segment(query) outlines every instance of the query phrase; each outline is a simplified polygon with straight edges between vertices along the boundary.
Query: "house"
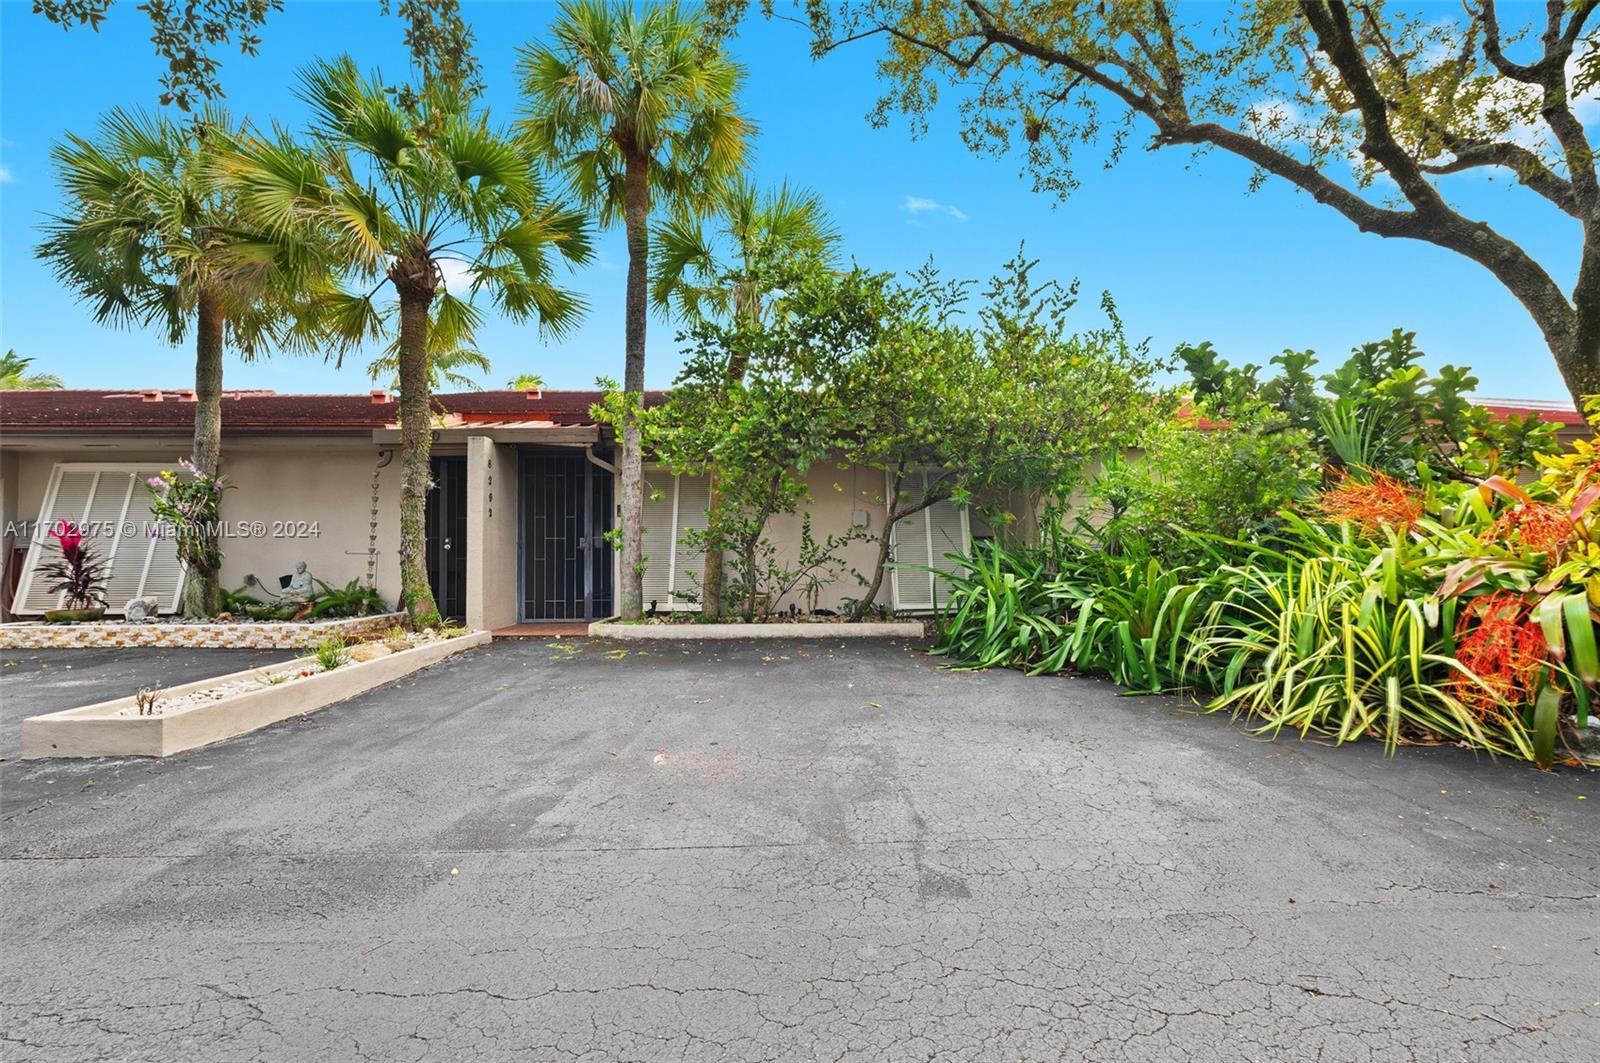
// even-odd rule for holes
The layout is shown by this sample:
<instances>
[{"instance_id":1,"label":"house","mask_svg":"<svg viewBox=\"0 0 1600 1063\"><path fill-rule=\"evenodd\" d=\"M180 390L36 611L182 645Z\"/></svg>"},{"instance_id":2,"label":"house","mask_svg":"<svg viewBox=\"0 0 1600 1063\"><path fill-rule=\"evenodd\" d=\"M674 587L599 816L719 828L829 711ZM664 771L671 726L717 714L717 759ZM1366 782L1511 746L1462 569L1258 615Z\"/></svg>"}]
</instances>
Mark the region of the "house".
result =
<instances>
[{"instance_id":1,"label":"house","mask_svg":"<svg viewBox=\"0 0 1600 1063\"><path fill-rule=\"evenodd\" d=\"M442 611L474 627L494 629L524 622L598 619L614 613L619 561L605 535L619 522L615 440L589 413L601 393L586 391L494 391L438 395L427 525L428 569ZM223 397L224 474L236 487L223 498L223 585L234 589L253 579L271 590L303 559L314 576L333 585L365 579L390 602L399 599L398 514L400 476L398 406L387 391L353 395L292 395L263 391L232 391ZM171 540L151 536L146 479L190 454L195 394L186 390L6 392L0 403L0 519L5 572L0 597L12 616L32 616L58 605L35 574L49 546L41 531L64 519L83 524L111 568L107 610L116 615L130 598L154 594L165 612L175 607L182 573ZM678 542L687 529L704 526L709 482L646 465L644 600L662 610L694 608L703 558ZM882 530L886 474L879 468L824 466L812 469L810 514L817 538L851 529ZM972 531L966 509L945 502L904 521L896 530L895 556L907 565L928 564L969 548ZM857 540L844 549L845 572L796 606L835 608L862 590L851 570L870 575L876 544ZM906 612L930 611L941 588L933 573L905 567L893 572L878 600ZM768 535L780 558L795 556L801 536L801 516L775 518Z\"/></svg>"}]
</instances>

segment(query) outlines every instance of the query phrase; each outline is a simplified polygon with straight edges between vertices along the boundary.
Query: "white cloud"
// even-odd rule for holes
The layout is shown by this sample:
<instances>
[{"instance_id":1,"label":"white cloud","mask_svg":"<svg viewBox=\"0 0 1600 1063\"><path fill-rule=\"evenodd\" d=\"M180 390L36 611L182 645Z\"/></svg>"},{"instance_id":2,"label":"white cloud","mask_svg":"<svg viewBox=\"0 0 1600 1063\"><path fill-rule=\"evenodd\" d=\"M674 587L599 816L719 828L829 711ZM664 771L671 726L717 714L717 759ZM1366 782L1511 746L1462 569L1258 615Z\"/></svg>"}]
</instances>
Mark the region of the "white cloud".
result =
<instances>
[{"instance_id":1,"label":"white cloud","mask_svg":"<svg viewBox=\"0 0 1600 1063\"><path fill-rule=\"evenodd\" d=\"M442 258L437 260L447 290L453 295L459 298L464 298L469 294L473 278L466 263L456 259Z\"/></svg>"},{"instance_id":2,"label":"white cloud","mask_svg":"<svg viewBox=\"0 0 1600 1063\"><path fill-rule=\"evenodd\" d=\"M943 213L961 222L968 221L968 215L956 206L940 202L930 198L907 195L904 200L904 209L913 216L929 213Z\"/></svg>"},{"instance_id":3,"label":"white cloud","mask_svg":"<svg viewBox=\"0 0 1600 1063\"><path fill-rule=\"evenodd\" d=\"M0 163L0 184L8 184L13 182L14 178L9 168Z\"/></svg>"}]
</instances>

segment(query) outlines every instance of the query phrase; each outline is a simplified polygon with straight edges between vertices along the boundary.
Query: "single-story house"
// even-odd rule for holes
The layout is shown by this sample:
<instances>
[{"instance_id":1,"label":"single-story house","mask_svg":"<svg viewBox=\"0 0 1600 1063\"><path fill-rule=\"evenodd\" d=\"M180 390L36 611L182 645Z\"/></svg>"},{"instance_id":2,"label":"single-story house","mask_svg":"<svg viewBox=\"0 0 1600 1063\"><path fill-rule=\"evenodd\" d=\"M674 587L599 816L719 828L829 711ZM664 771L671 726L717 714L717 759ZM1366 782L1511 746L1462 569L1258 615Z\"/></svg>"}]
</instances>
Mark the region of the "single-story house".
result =
<instances>
[{"instance_id":1,"label":"single-story house","mask_svg":"<svg viewBox=\"0 0 1600 1063\"><path fill-rule=\"evenodd\" d=\"M528 622L599 619L614 614L619 558L605 536L619 521L615 438L590 415L600 392L545 390L438 394L427 524L428 568L441 611L474 627L492 629ZM364 580L390 602L398 600L399 410L391 394L292 395L257 390L228 392L223 399L224 475L237 487L223 498L224 586L240 587L252 578L271 589L302 560L314 576L333 585ZM182 573L170 538L152 537L146 479L189 455L195 394L179 390L0 392L0 604L10 616L35 616L60 604L37 573L50 548L43 532L61 519L79 523L110 564L108 611L117 615L132 597L155 595L164 611L175 609ZM680 542L687 529L705 526L708 480L646 465L644 600L659 610L696 609L703 557ZM878 600L903 613L929 612L943 599L944 581L930 571L986 533L977 515L946 501L901 522L895 532L894 567ZM817 540L855 528L875 533L884 526L887 479L883 469L825 463L811 470L808 512ZM875 560L876 542L862 537L844 547L842 571L794 606L835 609L859 594ZM1567 439L1586 431L1582 417L1568 404L1481 399L1498 416L1533 413L1560 424ZM799 553L803 513L774 518L767 533L780 561L792 561ZM787 609L795 595L772 606Z\"/></svg>"},{"instance_id":2,"label":"single-story house","mask_svg":"<svg viewBox=\"0 0 1600 1063\"><path fill-rule=\"evenodd\" d=\"M483 391L437 395L427 544L429 572L442 611L475 627L493 629L524 622L598 619L614 613L619 560L604 534L619 522L614 436L590 416L598 391ZM390 603L399 598L398 513L400 475L398 407L384 390L355 395L290 395L258 390L228 392L223 399L223 473L236 487L223 498L223 586L239 587L252 576L271 589L302 560L315 577L334 585L367 580ZM131 598L154 594L165 612L175 608L182 573L171 540L150 536L148 478L189 455L195 404L192 390L13 390L0 399L0 558L6 564L0 599L12 616L34 616L59 605L36 573L50 546L43 532L62 519L82 524L111 567L107 611L117 615ZM647 465L644 599L661 610L694 608L704 558L678 542L686 529L704 526L708 481ZM852 528L882 529L887 478L881 469L829 465L812 470L809 512L817 539ZM966 509L946 502L901 523L894 552L902 563L928 564L969 548L973 528ZM846 571L798 607L836 609L863 590L853 571L870 576L876 544L861 539L846 546ZM878 599L904 612L930 611L940 590L933 574L899 567ZM775 518L768 534L781 559L798 554L801 516Z\"/></svg>"}]
</instances>

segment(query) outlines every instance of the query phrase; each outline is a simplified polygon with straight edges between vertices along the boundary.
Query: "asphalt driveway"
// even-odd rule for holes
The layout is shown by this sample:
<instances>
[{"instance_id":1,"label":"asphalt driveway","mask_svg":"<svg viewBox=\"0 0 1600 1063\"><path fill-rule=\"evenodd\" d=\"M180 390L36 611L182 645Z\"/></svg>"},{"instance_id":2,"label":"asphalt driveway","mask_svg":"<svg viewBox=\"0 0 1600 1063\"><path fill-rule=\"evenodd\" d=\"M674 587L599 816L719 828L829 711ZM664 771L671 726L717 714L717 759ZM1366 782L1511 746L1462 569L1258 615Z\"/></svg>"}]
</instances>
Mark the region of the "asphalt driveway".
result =
<instances>
[{"instance_id":1,"label":"asphalt driveway","mask_svg":"<svg viewBox=\"0 0 1600 1063\"><path fill-rule=\"evenodd\" d=\"M1451 749L1404 750L1390 763L1377 750L1255 740L1220 719L1190 717L1175 700L1122 698L1100 682L944 671L912 645L498 643L317 715L166 760L0 764L0 997L7 1059L382 1059L1569 1060L1593 1057L1600 1042L1600 777L1491 763ZM0 670L0 702L47 701L63 672Z\"/></svg>"}]
</instances>

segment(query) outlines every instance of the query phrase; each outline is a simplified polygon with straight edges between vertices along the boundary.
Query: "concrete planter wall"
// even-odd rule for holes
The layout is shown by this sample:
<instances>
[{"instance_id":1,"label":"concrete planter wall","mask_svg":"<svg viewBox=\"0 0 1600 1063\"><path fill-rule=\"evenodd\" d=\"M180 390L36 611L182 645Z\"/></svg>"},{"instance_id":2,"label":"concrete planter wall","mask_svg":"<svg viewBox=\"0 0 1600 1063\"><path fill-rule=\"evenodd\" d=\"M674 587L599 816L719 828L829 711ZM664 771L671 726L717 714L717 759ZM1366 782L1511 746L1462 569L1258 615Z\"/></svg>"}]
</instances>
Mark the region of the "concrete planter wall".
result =
<instances>
[{"instance_id":1,"label":"concrete planter wall","mask_svg":"<svg viewBox=\"0 0 1600 1063\"><path fill-rule=\"evenodd\" d=\"M30 622L0 624L0 649L12 650L115 647L282 649L302 649L332 634L353 642L379 637L392 626L405 623L404 613L394 612L370 616L313 622L147 623L114 622L69 624Z\"/></svg>"},{"instance_id":2,"label":"concrete planter wall","mask_svg":"<svg viewBox=\"0 0 1600 1063\"><path fill-rule=\"evenodd\" d=\"M608 620L592 623L588 630L591 636L625 640L721 640L744 639L805 639L826 640L846 638L924 638L924 624L920 621L815 623L807 622L729 623L622 623Z\"/></svg>"},{"instance_id":3,"label":"concrete planter wall","mask_svg":"<svg viewBox=\"0 0 1600 1063\"><path fill-rule=\"evenodd\" d=\"M154 716L119 716L115 714L135 704L134 696L25 719L22 730L22 759L58 757L146 756L161 757L253 731L273 723L320 709L400 678L459 652L489 643L489 632L474 632L464 636L427 644L364 662L346 664L334 670L271 685ZM164 694L171 698L267 673L298 671L304 663L298 660L199 681L168 689Z\"/></svg>"}]
</instances>

